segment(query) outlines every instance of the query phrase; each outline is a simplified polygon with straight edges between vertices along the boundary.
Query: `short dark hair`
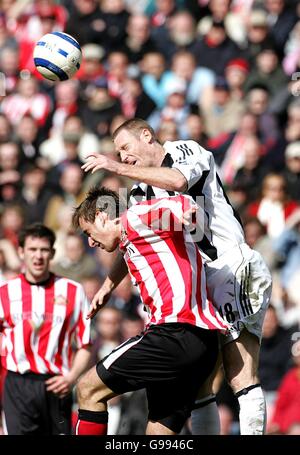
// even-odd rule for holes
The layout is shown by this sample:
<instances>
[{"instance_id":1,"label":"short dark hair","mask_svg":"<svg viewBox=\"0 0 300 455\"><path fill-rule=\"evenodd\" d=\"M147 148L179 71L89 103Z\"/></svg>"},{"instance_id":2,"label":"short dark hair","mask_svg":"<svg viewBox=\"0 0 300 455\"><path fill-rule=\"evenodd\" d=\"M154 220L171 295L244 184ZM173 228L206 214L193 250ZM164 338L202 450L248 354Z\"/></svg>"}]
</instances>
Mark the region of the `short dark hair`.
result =
<instances>
[{"instance_id":1,"label":"short dark hair","mask_svg":"<svg viewBox=\"0 0 300 455\"><path fill-rule=\"evenodd\" d=\"M156 135L154 130L145 120L138 118L133 118L135 119L131 119L127 120L123 123L113 132L112 136L112 140L114 141L116 137L120 132L120 131L125 130L129 131L130 133L138 137L142 131L143 129L147 129L151 134L153 139L156 140Z\"/></svg>"},{"instance_id":2,"label":"short dark hair","mask_svg":"<svg viewBox=\"0 0 300 455\"><path fill-rule=\"evenodd\" d=\"M112 219L120 216L125 207L120 201L119 195L115 192L104 187L100 188L94 187L89 190L85 199L79 206L75 208L72 219L72 223L75 229L78 229L80 226L79 222L81 218L82 219L88 222L93 223L95 220L97 210L108 214L109 218Z\"/></svg>"},{"instance_id":3,"label":"short dark hair","mask_svg":"<svg viewBox=\"0 0 300 455\"><path fill-rule=\"evenodd\" d=\"M48 240L50 244L50 245L52 249L56 239L55 233L49 228L41 223L35 223L28 226L27 226L20 231L18 239L19 241L19 245L23 248L25 244L26 238L30 237L39 238L44 238Z\"/></svg>"}]
</instances>

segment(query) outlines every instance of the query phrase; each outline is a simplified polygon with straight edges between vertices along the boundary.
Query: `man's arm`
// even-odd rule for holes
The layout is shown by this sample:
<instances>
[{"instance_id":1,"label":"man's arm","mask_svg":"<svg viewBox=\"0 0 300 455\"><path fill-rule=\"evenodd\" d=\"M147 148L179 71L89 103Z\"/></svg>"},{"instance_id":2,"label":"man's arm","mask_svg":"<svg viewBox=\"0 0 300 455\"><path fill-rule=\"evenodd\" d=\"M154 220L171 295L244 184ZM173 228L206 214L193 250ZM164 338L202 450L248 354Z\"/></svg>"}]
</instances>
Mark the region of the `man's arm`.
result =
<instances>
[{"instance_id":1,"label":"man's arm","mask_svg":"<svg viewBox=\"0 0 300 455\"><path fill-rule=\"evenodd\" d=\"M65 396L70 393L73 387L80 376L87 368L89 364L91 354L89 347L83 347L78 349L74 357L72 366L69 372L65 375L58 375L51 378L46 381L47 391L51 391L57 395L61 398Z\"/></svg>"},{"instance_id":2,"label":"man's arm","mask_svg":"<svg viewBox=\"0 0 300 455\"><path fill-rule=\"evenodd\" d=\"M172 191L182 192L187 189L187 181L183 174L178 169L163 167L141 167L118 162L110 159L104 155L96 154L92 154L87 158L87 162L81 167L86 172L91 171L93 173L101 169L105 169L118 175L130 178L130 179L143 182L149 185Z\"/></svg>"},{"instance_id":3,"label":"man's arm","mask_svg":"<svg viewBox=\"0 0 300 455\"><path fill-rule=\"evenodd\" d=\"M128 269L125 261L121 252L119 252L117 257L110 271L103 284L99 290L95 295L91 303L87 317L88 319L94 317L100 309L102 307L106 304L110 297L112 292L125 277L128 273Z\"/></svg>"}]
</instances>

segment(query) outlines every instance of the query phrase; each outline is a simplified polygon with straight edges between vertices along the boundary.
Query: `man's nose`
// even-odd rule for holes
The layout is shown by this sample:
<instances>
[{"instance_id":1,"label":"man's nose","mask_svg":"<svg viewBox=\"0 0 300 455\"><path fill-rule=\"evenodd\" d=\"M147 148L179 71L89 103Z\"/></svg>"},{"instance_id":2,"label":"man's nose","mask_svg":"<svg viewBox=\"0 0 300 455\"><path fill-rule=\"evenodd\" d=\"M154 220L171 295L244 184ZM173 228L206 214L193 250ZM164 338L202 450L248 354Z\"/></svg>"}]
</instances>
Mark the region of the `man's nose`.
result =
<instances>
[{"instance_id":1,"label":"man's nose","mask_svg":"<svg viewBox=\"0 0 300 455\"><path fill-rule=\"evenodd\" d=\"M121 151L120 154L120 156L121 162L126 163L128 159L128 157L126 153Z\"/></svg>"}]
</instances>

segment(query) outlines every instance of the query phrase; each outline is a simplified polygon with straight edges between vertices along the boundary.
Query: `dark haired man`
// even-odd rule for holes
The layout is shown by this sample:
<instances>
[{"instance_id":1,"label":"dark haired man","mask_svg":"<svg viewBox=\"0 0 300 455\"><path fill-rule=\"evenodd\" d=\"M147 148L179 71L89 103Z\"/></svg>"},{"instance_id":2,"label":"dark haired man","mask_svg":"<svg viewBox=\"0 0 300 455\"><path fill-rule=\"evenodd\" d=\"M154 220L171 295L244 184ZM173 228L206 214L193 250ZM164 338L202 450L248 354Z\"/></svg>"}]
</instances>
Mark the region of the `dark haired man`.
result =
<instances>
[{"instance_id":1,"label":"dark haired man","mask_svg":"<svg viewBox=\"0 0 300 455\"><path fill-rule=\"evenodd\" d=\"M78 378L87 367L89 361L90 325L86 318L88 303L81 285L71 280L53 275L49 270L49 264L55 252L53 247L55 240L54 231L39 223L27 227L19 234L19 254L24 266L24 271L16 278L9 280L0 287L0 329L3 334L2 345L2 365L7 371L4 387L3 406L7 434L30 435L70 434L71 426L71 409L72 405L71 390ZM72 352L74 341L77 347L76 353Z\"/></svg>"}]
</instances>

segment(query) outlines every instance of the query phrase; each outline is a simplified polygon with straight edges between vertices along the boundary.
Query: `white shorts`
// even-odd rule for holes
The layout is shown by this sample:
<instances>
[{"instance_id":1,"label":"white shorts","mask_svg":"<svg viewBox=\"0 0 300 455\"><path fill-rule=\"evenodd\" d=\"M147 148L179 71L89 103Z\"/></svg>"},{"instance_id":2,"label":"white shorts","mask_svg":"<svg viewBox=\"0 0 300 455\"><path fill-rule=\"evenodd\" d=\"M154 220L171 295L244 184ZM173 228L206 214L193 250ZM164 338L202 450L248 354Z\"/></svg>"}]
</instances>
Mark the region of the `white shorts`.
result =
<instances>
[{"instance_id":1,"label":"white shorts","mask_svg":"<svg viewBox=\"0 0 300 455\"><path fill-rule=\"evenodd\" d=\"M270 300L272 285L272 280L271 275L262 257L257 251L253 250L245 243L233 248L216 260L206 264L206 273L208 293L210 298L222 317L229 325L229 330L227 334L219 336L223 345L236 339L240 336L241 331L245 328L251 333L255 335L261 340L263 320Z\"/></svg>"}]
</instances>

